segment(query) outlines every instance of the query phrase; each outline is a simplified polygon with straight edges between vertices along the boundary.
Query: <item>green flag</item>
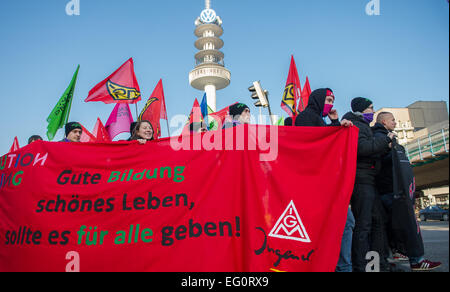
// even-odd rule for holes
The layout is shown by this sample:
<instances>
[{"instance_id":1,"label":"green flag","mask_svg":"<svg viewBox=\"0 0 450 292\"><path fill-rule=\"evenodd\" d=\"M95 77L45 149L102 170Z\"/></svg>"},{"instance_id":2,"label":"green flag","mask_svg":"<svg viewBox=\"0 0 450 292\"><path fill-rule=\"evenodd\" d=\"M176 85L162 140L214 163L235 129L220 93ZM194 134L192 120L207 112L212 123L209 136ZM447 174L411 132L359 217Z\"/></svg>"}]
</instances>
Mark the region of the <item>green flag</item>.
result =
<instances>
[{"instance_id":1,"label":"green flag","mask_svg":"<svg viewBox=\"0 0 450 292\"><path fill-rule=\"evenodd\" d=\"M214 112L208 105L207 107L208 111L208 115L214 113Z\"/></svg>"},{"instance_id":2,"label":"green flag","mask_svg":"<svg viewBox=\"0 0 450 292\"><path fill-rule=\"evenodd\" d=\"M281 118L277 121L276 125L280 126L284 126L284 122L285 118L283 117L279 117Z\"/></svg>"},{"instance_id":3,"label":"green flag","mask_svg":"<svg viewBox=\"0 0 450 292\"><path fill-rule=\"evenodd\" d=\"M78 66L70 84L50 114L47 119L48 124L47 129L47 136L50 142L52 141L57 131L65 125L68 121L69 116L77 77L80 66Z\"/></svg>"},{"instance_id":4,"label":"green flag","mask_svg":"<svg viewBox=\"0 0 450 292\"><path fill-rule=\"evenodd\" d=\"M215 112L208 106L207 107L207 116L205 117L204 118L207 125L207 129L210 130L217 130L217 125L215 120L214 119L210 119L209 116L211 114Z\"/></svg>"}]
</instances>

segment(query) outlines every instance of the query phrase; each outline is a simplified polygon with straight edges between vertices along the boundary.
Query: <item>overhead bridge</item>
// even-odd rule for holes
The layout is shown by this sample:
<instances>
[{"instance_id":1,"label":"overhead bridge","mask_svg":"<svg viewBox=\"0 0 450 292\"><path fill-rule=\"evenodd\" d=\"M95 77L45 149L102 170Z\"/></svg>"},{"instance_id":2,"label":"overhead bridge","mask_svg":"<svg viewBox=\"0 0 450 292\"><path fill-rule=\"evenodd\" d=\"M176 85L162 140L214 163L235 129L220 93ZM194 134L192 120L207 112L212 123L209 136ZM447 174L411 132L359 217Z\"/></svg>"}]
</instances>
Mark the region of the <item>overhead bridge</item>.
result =
<instances>
[{"instance_id":1,"label":"overhead bridge","mask_svg":"<svg viewBox=\"0 0 450 292\"><path fill-rule=\"evenodd\" d=\"M438 131L429 134L409 143L405 146L408 157L412 165L416 179L416 189L419 190L449 185L449 127L447 126Z\"/></svg>"}]
</instances>

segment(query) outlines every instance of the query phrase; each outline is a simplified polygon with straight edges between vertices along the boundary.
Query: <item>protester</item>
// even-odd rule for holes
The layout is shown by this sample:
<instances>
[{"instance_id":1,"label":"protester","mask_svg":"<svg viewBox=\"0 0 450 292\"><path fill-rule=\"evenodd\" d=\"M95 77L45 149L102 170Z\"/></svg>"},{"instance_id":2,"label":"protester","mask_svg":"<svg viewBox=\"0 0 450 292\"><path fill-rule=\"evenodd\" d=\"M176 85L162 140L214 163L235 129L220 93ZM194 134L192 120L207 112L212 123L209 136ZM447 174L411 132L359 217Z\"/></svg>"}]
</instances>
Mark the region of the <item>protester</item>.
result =
<instances>
[{"instance_id":1,"label":"protester","mask_svg":"<svg viewBox=\"0 0 450 292\"><path fill-rule=\"evenodd\" d=\"M330 126L352 126L352 123L345 119L339 122L339 117L337 111L333 107L335 101L335 97L333 91L328 88L321 88L323 89L318 89L312 92L309 98L308 106L296 117L295 122L295 126L312 126L310 127L328 126L323 119L328 116L331 121ZM285 120L285 125L291 123L291 120Z\"/></svg>"},{"instance_id":2,"label":"protester","mask_svg":"<svg viewBox=\"0 0 450 292\"><path fill-rule=\"evenodd\" d=\"M130 140L133 141L137 141L141 144L146 144L146 142L154 140L154 131L152 126L150 122L146 120L142 120L142 121L137 122L134 133Z\"/></svg>"},{"instance_id":3,"label":"protester","mask_svg":"<svg viewBox=\"0 0 450 292\"><path fill-rule=\"evenodd\" d=\"M207 129L207 128L206 124L203 122L193 122L195 123L191 123L189 127L191 133L201 133L209 131Z\"/></svg>"},{"instance_id":4,"label":"protester","mask_svg":"<svg viewBox=\"0 0 450 292\"><path fill-rule=\"evenodd\" d=\"M353 112L346 113L343 118L352 122L359 130L357 158L357 166L354 191L353 192L351 202L351 208L355 218L355 227L353 235L352 248L352 256L353 270L356 272L365 272L367 263L366 256L368 252L372 250L372 240L384 241L385 233L382 215L382 208L381 201L377 194L375 184L377 160L380 155L389 149L389 145L395 135L391 133L383 137L374 137L369 124L373 121L374 111L372 101L365 98L359 97L352 100L351 105ZM377 250L380 254L380 263L382 269L387 269L387 257L383 250Z\"/></svg>"},{"instance_id":5,"label":"protester","mask_svg":"<svg viewBox=\"0 0 450 292\"><path fill-rule=\"evenodd\" d=\"M35 135L31 136L28 140L28 145L36 141L43 141L43 138L41 136L37 135Z\"/></svg>"},{"instance_id":6,"label":"protester","mask_svg":"<svg viewBox=\"0 0 450 292\"><path fill-rule=\"evenodd\" d=\"M401 192L401 187L394 189L394 181L402 177L397 171L402 171L400 168L394 173L394 165L393 161L397 156L393 155L393 151L401 153L406 157L404 148L396 143L394 138L392 148L382 154L382 161L381 170L378 174L376 180L377 188L384 206L388 214L388 222L387 227L389 239L385 244L392 248L392 252L399 258L409 258L411 269L414 271L427 271L435 269L442 264L439 262L432 262L424 258L424 249L422 237L418 228L413 206L414 202L409 193L412 189L407 186L407 190ZM393 132L396 126L396 121L394 115L389 112L380 112L377 117L377 122L372 129L375 137L384 137ZM409 180L414 181L413 173L408 161L406 172L409 170L410 175ZM406 208L410 211L403 212ZM402 256L404 253L408 257Z\"/></svg>"},{"instance_id":7,"label":"protester","mask_svg":"<svg viewBox=\"0 0 450 292\"><path fill-rule=\"evenodd\" d=\"M292 119L293 121L292 117L289 117L285 119L284 122L284 126L292 126Z\"/></svg>"},{"instance_id":8,"label":"protester","mask_svg":"<svg viewBox=\"0 0 450 292\"><path fill-rule=\"evenodd\" d=\"M230 122L226 122L223 127L224 129L236 127L236 126L244 124L250 124L251 115L250 114L250 110L248 106L244 104L240 103L238 103L231 106L230 106L229 110L229 114L232 119L232 121Z\"/></svg>"},{"instance_id":9,"label":"protester","mask_svg":"<svg viewBox=\"0 0 450 292\"><path fill-rule=\"evenodd\" d=\"M82 129L81 125L77 122L70 122L65 125L65 138L61 141L64 142L80 142L82 133Z\"/></svg>"},{"instance_id":10,"label":"protester","mask_svg":"<svg viewBox=\"0 0 450 292\"><path fill-rule=\"evenodd\" d=\"M138 122L132 122L130 126L130 136L127 141L132 141L133 136L134 136L137 123Z\"/></svg>"},{"instance_id":11,"label":"protester","mask_svg":"<svg viewBox=\"0 0 450 292\"><path fill-rule=\"evenodd\" d=\"M332 122L331 126L352 126L351 122L344 120L340 123L337 111L332 109L335 99L335 97L332 90L328 88L318 89L312 92L309 99L308 105L303 112L298 115L295 121L295 126L322 127L327 126L323 119L324 117L328 116ZM341 251L339 261L335 271L339 272L352 272L351 250L352 246L352 237L354 225L354 217L350 208L348 210L346 226L345 227L341 244ZM292 118L285 119L285 125L292 125Z\"/></svg>"}]
</instances>

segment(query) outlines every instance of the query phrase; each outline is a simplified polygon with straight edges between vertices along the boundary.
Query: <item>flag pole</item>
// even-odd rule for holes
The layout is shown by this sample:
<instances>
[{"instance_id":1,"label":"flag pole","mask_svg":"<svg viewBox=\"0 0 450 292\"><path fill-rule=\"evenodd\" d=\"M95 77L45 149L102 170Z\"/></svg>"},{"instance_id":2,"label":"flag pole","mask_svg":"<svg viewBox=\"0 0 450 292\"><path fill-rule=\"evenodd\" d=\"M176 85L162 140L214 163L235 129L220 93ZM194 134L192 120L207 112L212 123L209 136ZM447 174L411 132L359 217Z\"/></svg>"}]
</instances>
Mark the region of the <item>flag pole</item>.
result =
<instances>
[{"instance_id":1,"label":"flag pole","mask_svg":"<svg viewBox=\"0 0 450 292\"><path fill-rule=\"evenodd\" d=\"M168 134L168 137L171 137L169 125L168 120L167 109L165 101L165 97L164 99L164 107L166 114L166 119L167 117L166 121Z\"/></svg>"},{"instance_id":2,"label":"flag pole","mask_svg":"<svg viewBox=\"0 0 450 292\"><path fill-rule=\"evenodd\" d=\"M66 117L65 125L66 124L67 124L69 119L71 108L71 104L73 100L73 97L72 97L69 104L68 113Z\"/></svg>"},{"instance_id":3,"label":"flag pole","mask_svg":"<svg viewBox=\"0 0 450 292\"><path fill-rule=\"evenodd\" d=\"M76 77L74 82L73 91L71 97L71 99L69 103L68 114L67 113L65 124L67 124L68 123L71 110L72 103L73 99L74 92L78 74L80 67L80 65L78 65L76 71Z\"/></svg>"},{"instance_id":4,"label":"flag pole","mask_svg":"<svg viewBox=\"0 0 450 292\"><path fill-rule=\"evenodd\" d=\"M138 110L137 103L135 103L136 115L136 121L138 121L139 115L138 114Z\"/></svg>"},{"instance_id":5,"label":"flag pole","mask_svg":"<svg viewBox=\"0 0 450 292\"><path fill-rule=\"evenodd\" d=\"M169 125L168 120L167 108L165 100L165 96L163 100L164 105L164 109L166 114L165 114L167 119L166 120L168 135L168 137L171 137Z\"/></svg>"},{"instance_id":6,"label":"flag pole","mask_svg":"<svg viewBox=\"0 0 450 292\"><path fill-rule=\"evenodd\" d=\"M168 133L169 136L167 137L171 137L170 130L169 126L168 119L166 120Z\"/></svg>"}]
</instances>

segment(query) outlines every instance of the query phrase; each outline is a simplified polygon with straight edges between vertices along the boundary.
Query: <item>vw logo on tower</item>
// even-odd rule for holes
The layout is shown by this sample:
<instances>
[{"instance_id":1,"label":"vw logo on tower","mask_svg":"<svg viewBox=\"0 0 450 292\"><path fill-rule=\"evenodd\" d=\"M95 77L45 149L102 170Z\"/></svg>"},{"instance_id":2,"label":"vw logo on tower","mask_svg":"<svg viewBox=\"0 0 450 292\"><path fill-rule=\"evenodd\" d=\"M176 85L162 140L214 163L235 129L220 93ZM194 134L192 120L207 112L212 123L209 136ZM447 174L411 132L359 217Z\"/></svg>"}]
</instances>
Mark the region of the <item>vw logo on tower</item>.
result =
<instances>
[{"instance_id":1,"label":"vw logo on tower","mask_svg":"<svg viewBox=\"0 0 450 292\"><path fill-rule=\"evenodd\" d=\"M220 38L224 32L222 26L222 20L211 7L211 0L205 0L205 8L194 22L196 27L194 33L197 38L194 44L198 51L195 55L195 68L189 74L189 82L192 87L206 93L208 107L210 107L215 113L217 109L217 98L216 91L226 88L230 83L231 79L231 75L229 70L225 68L224 55L220 50L224 45L224 41Z\"/></svg>"},{"instance_id":2,"label":"vw logo on tower","mask_svg":"<svg viewBox=\"0 0 450 292\"><path fill-rule=\"evenodd\" d=\"M215 11L211 9L206 9L202 11L200 17L202 22L207 23L213 23L216 19L217 16Z\"/></svg>"}]
</instances>

